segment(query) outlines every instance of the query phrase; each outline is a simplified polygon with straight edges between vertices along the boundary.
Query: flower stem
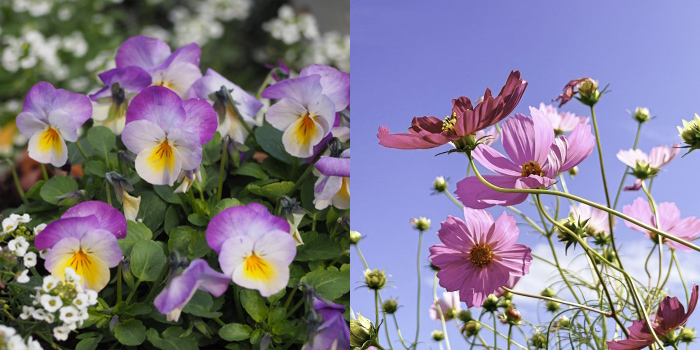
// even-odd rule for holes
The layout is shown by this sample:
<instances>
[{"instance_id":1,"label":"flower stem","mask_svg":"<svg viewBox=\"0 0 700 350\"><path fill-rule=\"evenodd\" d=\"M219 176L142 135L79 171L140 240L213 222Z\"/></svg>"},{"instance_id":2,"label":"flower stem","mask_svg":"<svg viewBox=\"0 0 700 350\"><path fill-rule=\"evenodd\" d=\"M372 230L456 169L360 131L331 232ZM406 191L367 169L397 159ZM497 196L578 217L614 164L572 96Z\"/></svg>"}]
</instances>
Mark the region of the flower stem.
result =
<instances>
[{"instance_id":1,"label":"flower stem","mask_svg":"<svg viewBox=\"0 0 700 350\"><path fill-rule=\"evenodd\" d=\"M87 162L88 156L86 152L79 141L80 140L76 140L75 143L78 149Z\"/></svg>"},{"instance_id":2,"label":"flower stem","mask_svg":"<svg viewBox=\"0 0 700 350\"><path fill-rule=\"evenodd\" d=\"M464 209L464 205L457 200L448 190L445 190L444 192L449 199L459 207L461 208L459 209Z\"/></svg>"},{"instance_id":3,"label":"flower stem","mask_svg":"<svg viewBox=\"0 0 700 350\"><path fill-rule=\"evenodd\" d=\"M556 302L562 304L568 305L587 310L599 313L605 316L610 317L612 316L610 312L608 312L590 307L577 303L569 302L564 300L538 295L530 294L513 290L503 286L501 288L511 293L527 297L539 299Z\"/></svg>"},{"instance_id":4,"label":"flower stem","mask_svg":"<svg viewBox=\"0 0 700 350\"><path fill-rule=\"evenodd\" d=\"M229 140L229 138L224 138L223 147L222 146L221 164L220 168L218 188L217 195L218 201L221 201L222 197L223 185L223 180L225 171L227 156L227 148Z\"/></svg>"},{"instance_id":5,"label":"flower stem","mask_svg":"<svg viewBox=\"0 0 700 350\"><path fill-rule=\"evenodd\" d=\"M128 306L138 288L141 283L141 279L137 279L137 281L132 290L128 296L126 300L126 302L127 306Z\"/></svg>"},{"instance_id":6,"label":"flower stem","mask_svg":"<svg viewBox=\"0 0 700 350\"><path fill-rule=\"evenodd\" d=\"M531 219L525 214L516 208L512 206L507 206L506 208L512 211L522 217L527 222L535 229L539 232L544 235L546 235L546 232L541 228Z\"/></svg>"},{"instance_id":7,"label":"flower stem","mask_svg":"<svg viewBox=\"0 0 700 350\"><path fill-rule=\"evenodd\" d=\"M25 204L29 203L25 197L25 193L22 188L15 165L15 164L8 159L7 161L10 165L13 178L15 185L20 196L24 204Z\"/></svg>"},{"instance_id":8,"label":"flower stem","mask_svg":"<svg viewBox=\"0 0 700 350\"><path fill-rule=\"evenodd\" d=\"M497 349L497 339L498 332L496 331L497 323L497 316L495 312L492 312L493 324L494 342L494 349Z\"/></svg>"},{"instance_id":9,"label":"flower stem","mask_svg":"<svg viewBox=\"0 0 700 350\"><path fill-rule=\"evenodd\" d=\"M647 230L684 245L692 249L700 252L700 247L694 244L674 236L666 232L653 227L622 213L599 204L574 195L562 192L543 189L515 189L499 187L490 183L479 173L473 160L473 158L470 158L470 162L477 177L488 187L499 192L508 193L518 193L541 194L554 195L572 199L598 209L605 211L621 218Z\"/></svg>"},{"instance_id":10,"label":"flower stem","mask_svg":"<svg viewBox=\"0 0 700 350\"><path fill-rule=\"evenodd\" d=\"M671 257L673 262L675 262L680 279L684 288L684 290L686 297L686 305L688 305L690 300L690 298L688 294L688 290L686 286L686 284L683 277L680 265L675 255L675 251L673 249L671 252L672 256Z\"/></svg>"},{"instance_id":11,"label":"flower stem","mask_svg":"<svg viewBox=\"0 0 700 350\"><path fill-rule=\"evenodd\" d=\"M417 254L417 306L416 331L415 340L413 345L416 349L419 338L420 324L421 304L420 300L421 290L421 255L423 235L424 231L419 230L419 234Z\"/></svg>"},{"instance_id":12,"label":"flower stem","mask_svg":"<svg viewBox=\"0 0 700 350\"><path fill-rule=\"evenodd\" d=\"M507 350L510 350L511 348L511 343L510 341L512 337L512 330L513 326L512 323L509 327L508 332L508 341Z\"/></svg>"},{"instance_id":13,"label":"flower stem","mask_svg":"<svg viewBox=\"0 0 700 350\"><path fill-rule=\"evenodd\" d=\"M161 271L145 300L150 303L155 297L158 290L159 292L159 287L166 275L169 270L169 265L165 264L161 270Z\"/></svg>"},{"instance_id":14,"label":"flower stem","mask_svg":"<svg viewBox=\"0 0 700 350\"><path fill-rule=\"evenodd\" d=\"M48 181L49 179L49 177L46 168L45 164L41 163L40 163L43 176L45 181Z\"/></svg>"},{"instance_id":15,"label":"flower stem","mask_svg":"<svg viewBox=\"0 0 700 350\"><path fill-rule=\"evenodd\" d=\"M122 275L123 263L122 261L118 264L117 277L117 304L121 303L122 301Z\"/></svg>"},{"instance_id":16,"label":"flower stem","mask_svg":"<svg viewBox=\"0 0 700 350\"><path fill-rule=\"evenodd\" d=\"M105 180L105 188L107 199L108 204L111 206L112 204L111 198L111 194L109 186L109 182Z\"/></svg>"},{"instance_id":17,"label":"flower stem","mask_svg":"<svg viewBox=\"0 0 700 350\"><path fill-rule=\"evenodd\" d=\"M437 309L440 317L442 327L442 331L444 336L444 340L446 345L447 350L451 350L448 334L446 327L446 324L444 315L442 311L442 307L438 305ZM434 274L433 289L433 297L435 302L439 301L438 300L437 293L437 288L438 280L437 273Z\"/></svg>"},{"instance_id":18,"label":"flower stem","mask_svg":"<svg viewBox=\"0 0 700 350\"><path fill-rule=\"evenodd\" d=\"M630 168L631 167L627 166L624 172L619 186L617 192L615 200L612 209L616 209L623 186L624 188L624 183L630 169ZM639 122L636 135L633 147L633 149L636 149L638 143L642 125L643 124Z\"/></svg>"},{"instance_id":19,"label":"flower stem","mask_svg":"<svg viewBox=\"0 0 700 350\"><path fill-rule=\"evenodd\" d=\"M378 291L376 290L374 290L375 310L375 324L374 322L375 328L379 323L379 302ZM377 341L379 341L379 337L377 333Z\"/></svg>"}]
</instances>

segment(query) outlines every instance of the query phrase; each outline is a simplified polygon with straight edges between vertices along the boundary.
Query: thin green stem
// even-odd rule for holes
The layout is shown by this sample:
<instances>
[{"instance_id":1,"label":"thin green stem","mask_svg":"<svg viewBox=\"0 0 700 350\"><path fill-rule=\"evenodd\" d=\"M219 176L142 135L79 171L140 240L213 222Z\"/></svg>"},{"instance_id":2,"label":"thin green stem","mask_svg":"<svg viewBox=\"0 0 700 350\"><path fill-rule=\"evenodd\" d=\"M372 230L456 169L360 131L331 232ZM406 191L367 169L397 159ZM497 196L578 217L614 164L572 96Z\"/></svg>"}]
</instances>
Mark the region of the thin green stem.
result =
<instances>
[{"instance_id":1,"label":"thin green stem","mask_svg":"<svg viewBox=\"0 0 700 350\"><path fill-rule=\"evenodd\" d=\"M359 256L366 270L369 270L369 267L360 249L358 244L356 244L354 245Z\"/></svg>"},{"instance_id":2,"label":"thin green stem","mask_svg":"<svg viewBox=\"0 0 700 350\"><path fill-rule=\"evenodd\" d=\"M123 264L120 260L120 263L118 264L117 277L117 304L121 303L122 301L122 274Z\"/></svg>"},{"instance_id":3,"label":"thin green stem","mask_svg":"<svg viewBox=\"0 0 700 350\"><path fill-rule=\"evenodd\" d=\"M127 307L129 305L138 288L141 283L141 279L137 279L137 281L132 290L129 294L126 300Z\"/></svg>"},{"instance_id":4,"label":"thin green stem","mask_svg":"<svg viewBox=\"0 0 700 350\"><path fill-rule=\"evenodd\" d=\"M328 147L329 146L326 146L323 151L319 152L311 164L308 165L306 169L294 184L294 186L290 192L290 196L300 187L303 182L309 175L315 167L316 162L317 162Z\"/></svg>"},{"instance_id":5,"label":"thin green stem","mask_svg":"<svg viewBox=\"0 0 700 350\"><path fill-rule=\"evenodd\" d=\"M527 297L539 299L556 302L562 304L568 305L587 310L602 314L603 315L609 317L611 316L611 313L584 305L577 303L570 302L560 299L531 294L526 293L513 290L508 288L504 286L505 287L501 287L501 288L511 293Z\"/></svg>"},{"instance_id":6,"label":"thin green stem","mask_svg":"<svg viewBox=\"0 0 700 350\"><path fill-rule=\"evenodd\" d=\"M80 140L76 140L75 143L78 149L86 161L88 158L88 156L86 152L79 141Z\"/></svg>"},{"instance_id":7,"label":"thin green stem","mask_svg":"<svg viewBox=\"0 0 700 350\"><path fill-rule=\"evenodd\" d=\"M612 209L616 209L622 189L624 185L625 180L628 174L628 172L631 168L629 166L625 168L620 184L618 188L615 200ZM636 135L633 147L633 149L636 149L638 143L642 125L643 124L639 122Z\"/></svg>"},{"instance_id":8,"label":"thin green stem","mask_svg":"<svg viewBox=\"0 0 700 350\"><path fill-rule=\"evenodd\" d=\"M509 342L508 340L507 350L510 350L511 348L511 343L510 341L512 337L512 330L513 326L512 323L509 327L508 331L508 335L507 335Z\"/></svg>"},{"instance_id":9,"label":"thin green stem","mask_svg":"<svg viewBox=\"0 0 700 350\"><path fill-rule=\"evenodd\" d=\"M45 164L41 163L41 169L44 180L47 181L49 180L49 177L46 168Z\"/></svg>"},{"instance_id":10,"label":"thin green stem","mask_svg":"<svg viewBox=\"0 0 700 350\"><path fill-rule=\"evenodd\" d=\"M461 209L464 209L464 205L457 200L448 190L445 190L444 192L449 199L454 203Z\"/></svg>"},{"instance_id":11,"label":"thin green stem","mask_svg":"<svg viewBox=\"0 0 700 350\"><path fill-rule=\"evenodd\" d=\"M414 347L417 347L419 337L420 325L421 303L420 297L421 293L421 255L423 236L424 231L419 230L418 244L417 255L417 307L416 311L417 315L416 322L416 331L415 336Z\"/></svg>"},{"instance_id":12,"label":"thin green stem","mask_svg":"<svg viewBox=\"0 0 700 350\"><path fill-rule=\"evenodd\" d=\"M571 193L570 192L568 189L565 179L564 174L559 174L560 183L561 183L563 191L567 193ZM576 203L572 199L568 198L569 201L576 211L578 211Z\"/></svg>"},{"instance_id":13,"label":"thin green stem","mask_svg":"<svg viewBox=\"0 0 700 350\"><path fill-rule=\"evenodd\" d=\"M221 201L222 198L223 184L224 177L227 158L227 150L229 139L230 138L224 138L224 140L222 150L221 161L218 186L217 197L218 201Z\"/></svg>"},{"instance_id":14,"label":"thin green stem","mask_svg":"<svg viewBox=\"0 0 700 350\"><path fill-rule=\"evenodd\" d=\"M111 207L112 204L111 197L111 192L109 186L109 182L105 180L105 188L107 199L107 201Z\"/></svg>"},{"instance_id":15,"label":"thin green stem","mask_svg":"<svg viewBox=\"0 0 700 350\"><path fill-rule=\"evenodd\" d=\"M696 245L674 236L666 232L653 227L633 218L629 216L599 204L571 194L562 192L542 189L515 189L499 187L488 182L478 171L472 159L469 160L477 177L488 187L499 192L508 193L518 193L539 194L554 195L572 199L590 206L607 212L619 217L651 232L662 236L667 239L674 241L689 247L692 249L700 252L700 247ZM617 260L619 263L620 259Z\"/></svg>"},{"instance_id":16,"label":"thin green stem","mask_svg":"<svg viewBox=\"0 0 700 350\"><path fill-rule=\"evenodd\" d=\"M516 346L524 350L528 350L529 349L512 340L508 339L509 338L505 335L499 332L497 332L495 328L492 328L488 325L482 322L479 322L480 325L493 332L497 336L499 336L504 339L508 340L509 343L513 343ZM494 344L493 348L496 349L496 347Z\"/></svg>"},{"instance_id":17,"label":"thin green stem","mask_svg":"<svg viewBox=\"0 0 700 350\"><path fill-rule=\"evenodd\" d=\"M531 219L526 215L516 208L512 206L507 206L506 208L512 211L520 216L527 222L535 229L539 232L544 235L546 235L546 232L541 228Z\"/></svg>"},{"instance_id":18,"label":"thin green stem","mask_svg":"<svg viewBox=\"0 0 700 350\"><path fill-rule=\"evenodd\" d=\"M686 305L688 305L690 300L690 296L689 296L687 287L683 277L680 265L677 260L674 250L671 250L671 257L677 268L678 273L683 286L684 291L686 296Z\"/></svg>"},{"instance_id":19,"label":"thin green stem","mask_svg":"<svg viewBox=\"0 0 700 350\"><path fill-rule=\"evenodd\" d=\"M375 310L375 324L374 322L375 328L379 323L379 302L378 291L376 290L374 290ZM379 340L377 337L377 341L379 341Z\"/></svg>"},{"instance_id":20,"label":"thin green stem","mask_svg":"<svg viewBox=\"0 0 700 350\"><path fill-rule=\"evenodd\" d=\"M408 349L410 347L406 346L406 345L404 341L399 327L395 313L392 315L397 333L399 339L402 345L405 349Z\"/></svg>"},{"instance_id":21,"label":"thin green stem","mask_svg":"<svg viewBox=\"0 0 700 350\"><path fill-rule=\"evenodd\" d=\"M437 308L440 318L442 327L442 331L444 336L444 340L447 348L447 350L451 350L448 334L446 326L445 318L441 307L438 306ZM438 279L437 274L436 272L434 276L433 287L433 298L436 303L438 300L437 293L437 289Z\"/></svg>"},{"instance_id":22,"label":"thin green stem","mask_svg":"<svg viewBox=\"0 0 700 350\"><path fill-rule=\"evenodd\" d=\"M165 264L162 268L157 278L145 300L149 302L150 302L155 299L156 293L161 290L158 288L167 274L169 270L169 264Z\"/></svg>"},{"instance_id":23,"label":"thin green stem","mask_svg":"<svg viewBox=\"0 0 700 350\"><path fill-rule=\"evenodd\" d=\"M658 294L662 280L663 268L663 241L661 237L656 236L657 246L658 244L659 260L658 276L657 280L656 289L652 291L649 291L649 297L647 300L650 312L654 300L655 300ZM650 208L654 216L655 220L656 227L660 229L660 222L658 210L657 206L653 198L644 181L642 181L642 188L648 198Z\"/></svg>"},{"instance_id":24,"label":"thin green stem","mask_svg":"<svg viewBox=\"0 0 700 350\"><path fill-rule=\"evenodd\" d=\"M10 165L13 178L15 185L20 196L24 204L25 204L29 203L25 197L25 193L21 185L18 175L17 171L13 162L12 162L8 160L7 161Z\"/></svg>"},{"instance_id":25,"label":"thin green stem","mask_svg":"<svg viewBox=\"0 0 700 350\"><path fill-rule=\"evenodd\" d=\"M497 339L498 332L496 331L497 325L497 317L495 312L492 312L493 324L494 342L494 349L498 348L497 347Z\"/></svg>"}]
</instances>

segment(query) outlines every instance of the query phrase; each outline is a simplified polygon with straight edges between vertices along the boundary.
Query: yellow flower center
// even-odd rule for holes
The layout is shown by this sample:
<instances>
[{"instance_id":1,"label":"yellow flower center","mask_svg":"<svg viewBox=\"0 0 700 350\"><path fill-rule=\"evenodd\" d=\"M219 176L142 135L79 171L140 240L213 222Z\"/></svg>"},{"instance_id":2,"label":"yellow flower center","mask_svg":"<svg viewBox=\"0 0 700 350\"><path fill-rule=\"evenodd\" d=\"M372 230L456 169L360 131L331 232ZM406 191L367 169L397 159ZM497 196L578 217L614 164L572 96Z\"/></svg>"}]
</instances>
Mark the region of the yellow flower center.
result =
<instances>
[{"instance_id":1,"label":"yellow flower center","mask_svg":"<svg viewBox=\"0 0 700 350\"><path fill-rule=\"evenodd\" d=\"M477 244L472 247L470 251L470 259L473 264L479 267L484 267L488 266L491 262L493 258L493 251L490 245L483 243Z\"/></svg>"},{"instance_id":2,"label":"yellow flower center","mask_svg":"<svg viewBox=\"0 0 700 350\"><path fill-rule=\"evenodd\" d=\"M544 172L542 170L540 165L535 161L530 161L522 165L521 176L523 177L527 177L530 175L545 176Z\"/></svg>"},{"instance_id":3,"label":"yellow flower center","mask_svg":"<svg viewBox=\"0 0 700 350\"><path fill-rule=\"evenodd\" d=\"M61 137L57 129L53 126L49 126L42 134L39 139L38 146L39 150L45 153L53 149L58 153L62 152L63 145L62 144Z\"/></svg>"},{"instance_id":4,"label":"yellow flower center","mask_svg":"<svg viewBox=\"0 0 700 350\"><path fill-rule=\"evenodd\" d=\"M349 199L350 196L348 188L348 183L349 179L347 177L343 177L342 179L342 183L341 188L337 194L343 198Z\"/></svg>"},{"instance_id":5,"label":"yellow flower center","mask_svg":"<svg viewBox=\"0 0 700 350\"><path fill-rule=\"evenodd\" d=\"M171 82L166 80L162 80L162 81L157 82L153 85L158 86L159 86L168 88L172 90L174 90L174 86Z\"/></svg>"},{"instance_id":6,"label":"yellow flower center","mask_svg":"<svg viewBox=\"0 0 700 350\"><path fill-rule=\"evenodd\" d=\"M442 124L442 131L454 131L456 122L457 122L458 117L456 113L457 112L453 112L451 116L446 116Z\"/></svg>"},{"instance_id":7,"label":"yellow flower center","mask_svg":"<svg viewBox=\"0 0 700 350\"><path fill-rule=\"evenodd\" d=\"M253 252L245 258L244 269L244 273L248 278L260 281L266 282L270 280L274 277L275 273L274 269L267 261L263 259Z\"/></svg>"},{"instance_id":8,"label":"yellow flower center","mask_svg":"<svg viewBox=\"0 0 700 350\"><path fill-rule=\"evenodd\" d=\"M164 168L173 169L175 166L175 162L176 158L174 148L178 146L171 142L167 138L159 143L161 144L156 147L148 158L148 163L152 164L156 168L160 171L164 171Z\"/></svg>"},{"instance_id":9,"label":"yellow flower center","mask_svg":"<svg viewBox=\"0 0 700 350\"><path fill-rule=\"evenodd\" d=\"M306 114L298 116L301 118L301 122L298 123L294 132L294 135L297 141L301 144L307 146L311 143L313 137L316 133L316 125L315 121L318 117L313 114L306 113Z\"/></svg>"}]
</instances>

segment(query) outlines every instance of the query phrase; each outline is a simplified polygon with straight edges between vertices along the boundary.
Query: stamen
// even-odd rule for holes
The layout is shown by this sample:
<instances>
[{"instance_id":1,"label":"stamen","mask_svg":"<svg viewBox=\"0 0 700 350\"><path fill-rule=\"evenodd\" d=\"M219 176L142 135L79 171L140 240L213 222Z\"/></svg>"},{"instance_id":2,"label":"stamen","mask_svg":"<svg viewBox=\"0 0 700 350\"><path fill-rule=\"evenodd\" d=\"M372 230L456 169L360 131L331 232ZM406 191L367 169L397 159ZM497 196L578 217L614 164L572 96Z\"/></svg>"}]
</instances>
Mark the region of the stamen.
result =
<instances>
[{"instance_id":1,"label":"stamen","mask_svg":"<svg viewBox=\"0 0 700 350\"><path fill-rule=\"evenodd\" d=\"M445 131L454 131L456 122L457 122L458 117L455 111L451 116L446 116L443 122L442 126L442 130Z\"/></svg>"},{"instance_id":2,"label":"stamen","mask_svg":"<svg viewBox=\"0 0 700 350\"><path fill-rule=\"evenodd\" d=\"M544 172L542 170L540 165L535 161L530 161L522 165L522 169L521 174L522 177L527 177L531 175L544 176L545 176Z\"/></svg>"},{"instance_id":3,"label":"stamen","mask_svg":"<svg viewBox=\"0 0 700 350\"><path fill-rule=\"evenodd\" d=\"M477 244L472 247L470 251L470 259L474 265L480 267L484 267L488 266L491 262L493 257L493 251L490 245L483 243Z\"/></svg>"}]
</instances>

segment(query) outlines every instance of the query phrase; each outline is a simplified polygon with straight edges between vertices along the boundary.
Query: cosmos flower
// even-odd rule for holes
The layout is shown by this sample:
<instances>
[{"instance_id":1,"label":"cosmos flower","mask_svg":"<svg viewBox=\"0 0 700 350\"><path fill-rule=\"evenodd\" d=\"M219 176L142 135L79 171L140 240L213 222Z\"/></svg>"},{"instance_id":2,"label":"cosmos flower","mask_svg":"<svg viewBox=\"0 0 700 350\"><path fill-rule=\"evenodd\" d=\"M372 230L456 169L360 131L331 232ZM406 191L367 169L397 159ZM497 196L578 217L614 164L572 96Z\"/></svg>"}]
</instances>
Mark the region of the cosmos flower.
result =
<instances>
[{"instance_id":1,"label":"cosmos flower","mask_svg":"<svg viewBox=\"0 0 700 350\"><path fill-rule=\"evenodd\" d=\"M563 89L564 92L559 96L552 101L560 101L559 108L566 103L578 93L578 90L575 90L575 88L580 87L581 84L585 82L595 82L597 88L597 82L588 77L583 78L571 80Z\"/></svg>"},{"instance_id":2,"label":"cosmos flower","mask_svg":"<svg viewBox=\"0 0 700 350\"><path fill-rule=\"evenodd\" d=\"M83 288L99 291L105 287L110 279L109 268L117 266L122 259L122 253L116 238L123 238L126 234L126 221L121 213L116 209L105 203L96 201L82 203L72 208L60 219L49 224L34 240L36 246L38 250L51 249L46 256L45 267L55 279L66 281L66 268L71 267L81 278Z\"/></svg>"},{"instance_id":3,"label":"cosmos flower","mask_svg":"<svg viewBox=\"0 0 700 350\"><path fill-rule=\"evenodd\" d=\"M494 222L493 217L487 211L464 208L465 221L449 215L437 233L442 243L430 247L432 264L440 268L438 275L440 285L449 292L459 291L460 298L468 307L481 306L488 295L495 293L503 286L507 286L513 283L513 277L520 277L528 273L531 260L531 249L524 245L515 243L519 235L519 230L513 217L504 213Z\"/></svg>"},{"instance_id":4,"label":"cosmos flower","mask_svg":"<svg viewBox=\"0 0 700 350\"><path fill-rule=\"evenodd\" d=\"M289 279L289 267L296 254L296 244L294 238L289 234L290 230L288 222L284 219L273 215L262 204L252 203L246 206L231 207L218 214L210 221L206 234L206 238L209 245L219 256L219 262L223 273L231 277L234 283L245 288L258 290L262 296L267 297L278 292L286 287Z\"/></svg>"},{"instance_id":5,"label":"cosmos flower","mask_svg":"<svg viewBox=\"0 0 700 350\"><path fill-rule=\"evenodd\" d=\"M675 158L680 152L680 144L674 144L670 147L664 145L655 147L651 151L649 155L639 149L620 150L617 154L617 158L632 169L632 174L639 179L642 180L653 177L657 175L661 167L667 164Z\"/></svg>"},{"instance_id":6,"label":"cosmos flower","mask_svg":"<svg viewBox=\"0 0 700 350\"><path fill-rule=\"evenodd\" d=\"M520 71L512 71L509 76L506 83L496 98L492 96L491 91L487 88L482 101L473 107L469 98L463 97L453 100L452 114L443 120L433 117L414 118L408 133L390 134L387 127L380 126L377 136L380 140L379 144L389 148L408 149L424 149L433 148L475 133L499 122L508 116L515 108L519 102L527 86L527 82L520 78Z\"/></svg>"},{"instance_id":7,"label":"cosmos flower","mask_svg":"<svg viewBox=\"0 0 700 350\"><path fill-rule=\"evenodd\" d=\"M262 122L255 119L256 115L263 105L263 104L237 85L228 80L212 69L208 69L205 76L196 81L192 86L189 92L189 98L202 98L213 104L214 108L218 113L219 119L219 125L217 129L222 136L229 135L235 141L244 144L249 133L241 123L247 123L248 126L260 126ZM224 94L221 90L224 86L230 93ZM213 94L217 100L210 99ZM229 100L229 95L232 100Z\"/></svg>"},{"instance_id":8,"label":"cosmos flower","mask_svg":"<svg viewBox=\"0 0 700 350\"><path fill-rule=\"evenodd\" d=\"M575 207L570 205L570 211L569 216L574 220L580 222L587 221L586 228L595 235L595 234L602 233L609 234L610 229L609 224L609 216L607 212L590 206L582 203L580 203Z\"/></svg>"},{"instance_id":9,"label":"cosmos flower","mask_svg":"<svg viewBox=\"0 0 700 350\"><path fill-rule=\"evenodd\" d=\"M343 93L335 88L336 84L332 79L338 76L332 75L312 74L296 78L283 80L265 89L262 93L261 97L280 100L267 110L266 119L272 126L280 130L284 131L282 141L288 153L294 156L305 158L314 155L314 146L320 143L330 132L335 120L335 113L337 109L334 102L343 103Z\"/></svg>"},{"instance_id":10,"label":"cosmos flower","mask_svg":"<svg viewBox=\"0 0 700 350\"><path fill-rule=\"evenodd\" d=\"M500 135L499 131L494 126L487 129L480 130L475 133L475 140L481 140L482 143L488 146L492 146L498 139Z\"/></svg>"},{"instance_id":11,"label":"cosmos flower","mask_svg":"<svg viewBox=\"0 0 700 350\"><path fill-rule=\"evenodd\" d=\"M131 66L140 67L151 75L153 85L166 87L174 91L182 98L186 98L189 90L193 83L202 76L199 66L199 62L201 55L201 49L195 42L178 49L172 53L170 47L161 40L138 35L127 39L118 49L115 59L117 69Z\"/></svg>"},{"instance_id":12,"label":"cosmos flower","mask_svg":"<svg viewBox=\"0 0 700 350\"><path fill-rule=\"evenodd\" d=\"M328 349L345 350L350 350L350 333L348 325L343 316L345 310L345 306L339 305L331 302L327 303L315 298L314 299L313 306L315 311L321 316L323 320L320 326L315 330L312 342L308 342L303 346L302 350L324 350Z\"/></svg>"},{"instance_id":13,"label":"cosmos flower","mask_svg":"<svg viewBox=\"0 0 700 350\"><path fill-rule=\"evenodd\" d=\"M78 138L78 128L84 124L92 115L92 105L86 96L61 89L55 89L50 83L40 82L32 87L25 98L22 112L16 118L17 127L24 136L29 138L28 151L31 158L41 163L49 163L57 167L63 166L67 162L68 153L65 141L75 142Z\"/></svg>"},{"instance_id":14,"label":"cosmos flower","mask_svg":"<svg viewBox=\"0 0 700 350\"><path fill-rule=\"evenodd\" d=\"M698 286L693 284L692 294L688 305L688 309L686 313L684 307L676 297L665 297L659 305L659 308L652 322L653 330L660 339L669 332L673 332L677 329L685 325L696 307L698 298ZM636 320L629 328L630 335L628 339L615 341L608 341L606 342L610 350L638 350L651 345L655 342L652 334L645 320Z\"/></svg>"},{"instance_id":15,"label":"cosmos flower","mask_svg":"<svg viewBox=\"0 0 700 350\"><path fill-rule=\"evenodd\" d=\"M431 319L441 321L440 314L438 308L439 307L446 321L452 320L460 310L460 297L458 292L443 292L443 298L439 298L432 303L429 311L429 315Z\"/></svg>"},{"instance_id":16,"label":"cosmos flower","mask_svg":"<svg viewBox=\"0 0 700 350\"><path fill-rule=\"evenodd\" d=\"M658 224L659 229L681 239L688 241L692 241L700 235L700 220L693 217L688 217L681 219L679 210L674 202L664 202L657 205L657 211L659 219ZM657 221L651 210L647 201L643 197L639 197L630 205L623 206L623 213L641 222L653 227L657 227ZM671 248L686 251L691 251L692 249L684 245L665 238L663 242ZM625 221L625 224L632 229L644 233L647 238L655 238L656 235L632 223Z\"/></svg>"},{"instance_id":17,"label":"cosmos flower","mask_svg":"<svg viewBox=\"0 0 700 350\"><path fill-rule=\"evenodd\" d=\"M198 289L211 293L214 297L218 297L226 291L231 280L229 276L223 274L212 269L204 259L197 259L192 261L184 271L173 273L167 285L159 295L154 299L154 304L160 313L167 315L167 320L177 322L181 312Z\"/></svg>"},{"instance_id":18,"label":"cosmos flower","mask_svg":"<svg viewBox=\"0 0 700 350\"><path fill-rule=\"evenodd\" d=\"M483 166L500 175L485 175L484 179L497 186L506 188L529 189L552 186L555 182L555 176L576 166L592 152L594 145L594 139L589 125L579 123L569 136L561 135L555 138L553 128L547 119L539 114L529 117L518 113L504 122L502 128L502 142L509 159L491 147L481 144L471 154ZM493 190L484 185L475 175L459 181L455 192L464 205L478 210L496 205L508 206L521 203L528 197L527 193L504 193Z\"/></svg>"},{"instance_id":19,"label":"cosmos flower","mask_svg":"<svg viewBox=\"0 0 700 350\"><path fill-rule=\"evenodd\" d=\"M557 108L551 105L546 105L542 102L538 108L529 106L531 116L534 115L539 114L547 118L551 123L556 135L560 135L573 130L580 123L588 123L588 119L570 112L559 112Z\"/></svg>"},{"instance_id":20,"label":"cosmos flower","mask_svg":"<svg viewBox=\"0 0 700 350\"><path fill-rule=\"evenodd\" d=\"M151 85L152 80L150 74L146 71L138 67L130 66L129 67L117 68L99 74L99 77L106 86L89 96L93 103L94 112L92 117L96 125L102 125L108 127L117 135L121 134L125 124L125 119L126 113L129 103L137 93Z\"/></svg>"},{"instance_id":21,"label":"cosmos flower","mask_svg":"<svg viewBox=\"0 0 700 350\"><path fill-rule=\"evenodd\" d=\"M314 202L316 209L321 210L332 204L334 206L339 209L350 209L350 149L346 149L337 157L322 156L315 165L314 173L319 177L315 184L314 191Z\"/></svg>"},{"instance_id":22,"label":"cosmos flower","mask_svg":"<svg viewBox=\"0 0 700 350\"><path fill-rule=\"evenodd\" d=\"M202 157L202 145L210 140L214 135L217 125L216 113L206 101L191 99L183 102L174 92L162 87L153 86L144 90L134 98L127 112L126 125L122 134L122 140L127 148L136 154L135 166L139 176L151 184L172 186L182 170L193 170L199 167Z\"/></svg>"}]
</instances>

